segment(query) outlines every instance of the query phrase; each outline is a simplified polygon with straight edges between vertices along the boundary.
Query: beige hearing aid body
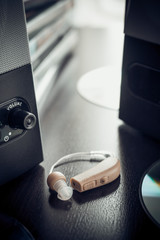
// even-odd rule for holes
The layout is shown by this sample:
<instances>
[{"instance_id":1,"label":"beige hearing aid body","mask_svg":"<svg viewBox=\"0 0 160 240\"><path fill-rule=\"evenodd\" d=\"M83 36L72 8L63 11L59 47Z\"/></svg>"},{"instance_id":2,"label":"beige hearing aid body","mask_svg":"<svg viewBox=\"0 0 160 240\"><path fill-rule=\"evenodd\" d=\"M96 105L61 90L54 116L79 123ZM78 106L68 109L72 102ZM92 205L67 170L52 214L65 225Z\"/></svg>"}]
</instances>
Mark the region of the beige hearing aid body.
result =
<instances>
[{"instance_id":1,"label":"beige hearing aid body","mask_svg":"<svg viewBox=\"0 0 160 240\"><path fill-rule=\"evenodd\" d=\"M95 166L88 170L75 176L70 179L71 185L74 189L80 192L82 192L95 188L102 186L111 182L115 180L120 174L120 162L116 157L110 156Z\"/></svg>"}]
</instances>

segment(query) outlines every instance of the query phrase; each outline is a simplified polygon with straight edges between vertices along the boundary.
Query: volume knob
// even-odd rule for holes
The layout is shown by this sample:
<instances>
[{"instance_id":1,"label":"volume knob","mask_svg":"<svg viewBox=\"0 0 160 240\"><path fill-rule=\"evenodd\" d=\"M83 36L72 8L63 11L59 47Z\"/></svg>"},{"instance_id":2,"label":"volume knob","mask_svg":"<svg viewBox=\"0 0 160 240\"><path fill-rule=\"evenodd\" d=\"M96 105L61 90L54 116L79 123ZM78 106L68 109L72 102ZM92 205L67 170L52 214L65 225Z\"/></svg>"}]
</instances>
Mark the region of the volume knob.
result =
<instances>
[{"instance_id":1,"label":"volume knob","mask_svg":"<svg viewBox=\"0 0 160 240\"><path fill-rule=\"evenodd\" d=\"M36 124L36 116L33 114L20 108L16 108L12 110L9 114L9 126L13 128L18 128L28 130L33 129Z\"/></svg>"}]
</instances>

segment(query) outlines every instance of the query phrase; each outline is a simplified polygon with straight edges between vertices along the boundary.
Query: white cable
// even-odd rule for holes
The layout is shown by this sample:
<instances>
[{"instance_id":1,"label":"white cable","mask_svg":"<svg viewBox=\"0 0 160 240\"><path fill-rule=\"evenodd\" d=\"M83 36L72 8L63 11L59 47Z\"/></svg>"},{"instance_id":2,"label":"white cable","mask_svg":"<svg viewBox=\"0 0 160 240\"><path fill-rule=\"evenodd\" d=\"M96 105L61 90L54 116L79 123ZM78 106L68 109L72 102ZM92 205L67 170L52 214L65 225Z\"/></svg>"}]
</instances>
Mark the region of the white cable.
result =
<instances>
[{"instance_id":1,"label":"white cable","mask_svg":"<svg viewBox=\"0 0 160 240\"><path fill-rule=\"evenodd\" d=\"M61 158L52 165L50 169L49 174L53 172L54 168L58 167L58 165L69 162L80 161L102 161L107 158L114 155L109 152L105 151L92 151L90 152L80 152L67 155Z\"/></svg>"}]
</instances>

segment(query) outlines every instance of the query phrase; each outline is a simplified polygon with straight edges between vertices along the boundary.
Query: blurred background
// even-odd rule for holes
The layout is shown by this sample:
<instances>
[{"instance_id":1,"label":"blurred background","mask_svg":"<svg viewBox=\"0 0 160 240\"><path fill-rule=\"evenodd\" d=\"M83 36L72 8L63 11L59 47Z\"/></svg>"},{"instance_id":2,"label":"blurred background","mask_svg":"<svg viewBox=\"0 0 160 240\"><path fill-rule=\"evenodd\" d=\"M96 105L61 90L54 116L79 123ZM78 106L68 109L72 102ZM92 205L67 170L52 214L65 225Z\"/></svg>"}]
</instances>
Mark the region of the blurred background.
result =
<instances>
[{"instance_id":1,"label":"blurred background","mask_svg":"<svg viewBox=\"0 0 160 240\"><path fill-rule=\"evenodd\" d=\"M24 0L30 51L33 70L34 79L38 109L41 117L44 113L44 106L49 105L52 100L58 84L64 77L68 81L70 74L76 83L88 72L98 69L103 69L103 71L94 73L95 80L104 79L103 84L107 84L106 86L102 86L100 90L101 92L103 88L108 88L112 92L115 90L117 96L118 94L120 84L123 47L123 36L124 18L125 0L62 0L58 1L52 0ZM80 85L80 91L84 89L84 81L87 85L87 80L83 79L83 86ZM116 72L114 86L111 76L115 72ZM91 89L92 82L89 82L88 89ZM110 68L109 73L106 69L106 66ZM118 102L114 108L118 109ZM97 85L101 82L95 84L97 90ZM110 100L114 102L114 98ZM104 98L102 101L106 101Z\"/></svg>"}]
</instances>

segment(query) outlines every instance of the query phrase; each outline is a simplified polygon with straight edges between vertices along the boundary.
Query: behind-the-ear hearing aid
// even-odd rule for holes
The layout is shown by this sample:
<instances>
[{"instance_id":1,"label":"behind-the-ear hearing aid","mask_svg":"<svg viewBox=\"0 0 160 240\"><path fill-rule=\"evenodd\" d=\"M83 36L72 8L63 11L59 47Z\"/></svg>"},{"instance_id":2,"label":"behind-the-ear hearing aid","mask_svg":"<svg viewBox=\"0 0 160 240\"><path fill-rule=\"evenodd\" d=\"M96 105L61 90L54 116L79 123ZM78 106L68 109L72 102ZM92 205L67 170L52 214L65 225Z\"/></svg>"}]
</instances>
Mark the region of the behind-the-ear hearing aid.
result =
<instances>
[{"instance_id":1,"label":"behind-the-ear hearing aid","mask_svg":"<svg viewBox=\"0 0 160 240\"><path fill-rule=\"evenodd\" d=\"M76 191L82 192L95 188L102 186L111 182L115 180L120 174L120 162L116 157L109 153L104 151L94 151L90 152L83 152L71 154L61 158L56 163L52 165L49 175L47 179L47 183L50 189L55 190L58 194L58 198L62 200L68 200L72 197L73 191L73 189L78 190ZM60 172L53 172L54 168L55 168L67 162L78 161L83 161L96 161L100 162L95 166L90 169L75 176L70 179L71 187L67 185L65 176Z\"/></svg>"}]
</instances>

